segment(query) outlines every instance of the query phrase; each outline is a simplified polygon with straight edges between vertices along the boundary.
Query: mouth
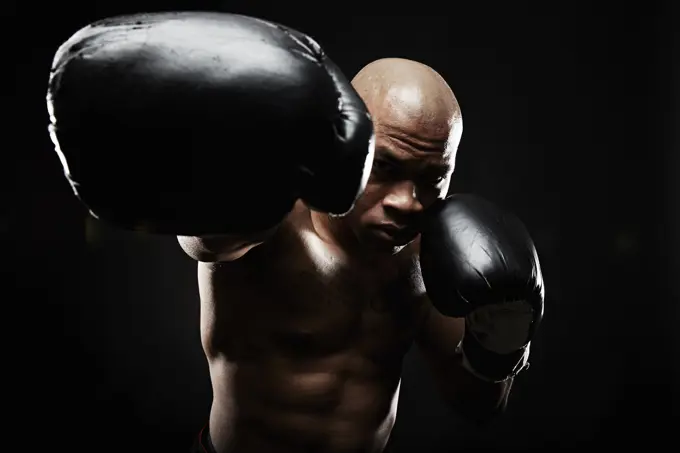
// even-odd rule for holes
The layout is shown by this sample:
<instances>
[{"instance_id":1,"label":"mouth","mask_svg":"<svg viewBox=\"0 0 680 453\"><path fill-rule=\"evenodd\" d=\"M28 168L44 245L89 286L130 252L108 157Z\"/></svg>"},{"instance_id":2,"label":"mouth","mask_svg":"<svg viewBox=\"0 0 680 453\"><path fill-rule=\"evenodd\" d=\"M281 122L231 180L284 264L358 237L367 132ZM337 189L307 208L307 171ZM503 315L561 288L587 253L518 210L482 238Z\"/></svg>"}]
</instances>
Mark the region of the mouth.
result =
<instances>
[{"instance_id":1,"label":"mouth","mask_svg":"<svg viewBox=\"0 0 680 453\"><path fill-rule=\"evenodd\" d=\"M377 235L378 236L383 239L396 244L403 244L409 242L414 236L414 231L410 228L387 223L383 224L375 225L374 229Z\"/></svg>"}]
</instances>

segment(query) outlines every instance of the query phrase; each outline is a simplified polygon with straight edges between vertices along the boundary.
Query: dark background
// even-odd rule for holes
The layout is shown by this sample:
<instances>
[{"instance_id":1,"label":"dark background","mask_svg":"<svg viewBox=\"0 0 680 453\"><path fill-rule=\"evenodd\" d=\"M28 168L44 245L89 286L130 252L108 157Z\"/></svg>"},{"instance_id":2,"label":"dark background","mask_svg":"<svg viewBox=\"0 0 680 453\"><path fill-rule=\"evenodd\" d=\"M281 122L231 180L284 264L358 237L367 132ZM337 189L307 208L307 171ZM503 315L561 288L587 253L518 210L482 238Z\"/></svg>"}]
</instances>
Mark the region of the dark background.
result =
<instances>
[{"instance_id":1,"label":"dark background","mask_svg":"<svg viewBox=\"0 0 680 453\"><path fill-rule=\"evenodd\" d=\"M680 384L678 336L680 221L678 108L677 5L652 1L606 9L587 4L550 2L550 9L535 10L518 3L506 7L484 2L416 2L397 10L370 3L302 7L302 2L280 2L280 6L263 7L263 2L158 1L24 3L4 5L3 83L10 88L3 106L5 213L2 225L8 291L4 293L6 345L5 395L11 427L4 441L22 445L21 451L46 451L67 447L67 451L183 452L207 419L211 395L206 363L200 347L195 266L170 237L150 237L111 229L89 219L71 194L49 139L44 98L50 63L57 46L80 27L104 16L144 10L219 9L278 21L313 35L350 77L372 59L394 56L419 60L438 70L451 85L463 107L465 128L452 190L476 192L515 211L525 221L535 239L542 262L547 291L546 319L534 344L531 370L516 381L507 415L485 431L468 426L442 405L415 350L407 356L397 425L394 434L396 451L445 451L481 447L501 449L595 447L660 448L663 443L675 444Z\"/></svg>"}]
</instances>

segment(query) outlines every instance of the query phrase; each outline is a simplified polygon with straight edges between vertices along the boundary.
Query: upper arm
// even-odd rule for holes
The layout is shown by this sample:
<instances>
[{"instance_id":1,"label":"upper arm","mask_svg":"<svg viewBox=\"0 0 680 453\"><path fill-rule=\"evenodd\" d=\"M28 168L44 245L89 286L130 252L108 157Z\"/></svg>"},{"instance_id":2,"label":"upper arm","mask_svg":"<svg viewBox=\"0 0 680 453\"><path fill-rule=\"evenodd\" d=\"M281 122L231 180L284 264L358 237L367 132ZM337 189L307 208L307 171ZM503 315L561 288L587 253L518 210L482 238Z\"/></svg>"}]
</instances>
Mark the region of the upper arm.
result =
<instances>
[{"instance_id":1,"label":"upper arm","mask_svg":"<svg viewBox=\"0 0 680 453\"><path fill-rule=\"evenodd\" d=\"M422 303L424 314L416 335L416 343L425 356L439 359L447 357L453 357L456 353L457 348L463 337L465 327L464 318L455 318L442 315L432 304L428 297L424 294Z\"/></svg>"}]
</instances>

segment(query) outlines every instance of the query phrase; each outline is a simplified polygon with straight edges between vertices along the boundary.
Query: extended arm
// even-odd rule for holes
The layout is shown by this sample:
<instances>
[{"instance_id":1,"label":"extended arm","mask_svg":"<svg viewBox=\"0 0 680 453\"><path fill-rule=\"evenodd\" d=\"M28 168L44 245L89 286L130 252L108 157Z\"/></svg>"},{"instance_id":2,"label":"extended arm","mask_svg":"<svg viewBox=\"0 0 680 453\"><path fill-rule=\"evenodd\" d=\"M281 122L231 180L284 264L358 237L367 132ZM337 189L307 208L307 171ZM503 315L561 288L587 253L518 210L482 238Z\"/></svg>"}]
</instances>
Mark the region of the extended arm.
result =
<instances>
[{"instance_id":1,"label":"extended arm","mask_svg":"<svg viewBox=\"0 0 680 453\"><path fill-rule=\"evenodd\" d=\"M161 12L105 18L76 31L56 52L50 74L47 97L50 134L70 187L94 217L119 227L149 233L179 236L180 247L195 260L212 262L234 260L265 240L300 200L317 210L337 215L348 212L365 187L373 156L373 125L365 104L340 70L312 38L285 26L242 15L202 12Z\"/></svg>"}]
</instances>

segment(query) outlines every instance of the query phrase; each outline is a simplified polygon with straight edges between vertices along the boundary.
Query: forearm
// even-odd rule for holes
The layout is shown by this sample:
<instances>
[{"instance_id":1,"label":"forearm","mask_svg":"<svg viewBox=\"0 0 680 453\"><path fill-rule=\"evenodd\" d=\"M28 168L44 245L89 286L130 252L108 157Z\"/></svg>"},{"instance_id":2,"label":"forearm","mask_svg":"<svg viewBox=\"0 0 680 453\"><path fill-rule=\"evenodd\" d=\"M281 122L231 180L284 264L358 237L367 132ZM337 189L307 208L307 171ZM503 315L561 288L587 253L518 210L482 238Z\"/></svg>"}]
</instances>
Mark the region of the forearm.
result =
<instances>
[{"instance_id":1,"label":"forearm","mask_svg":"<svg viewBox=\"0 0 680 453\"><path fill-rule=\"evenodd\" d=\"M442 357L428 357L433 376L441 393L447 403L462 417L474 422L483 423L504 411L513 382L512 378L502 382L490 382L479 378L475 376L463 366L463 355L458 351L442 360ZM431 354L426 351L422 351L426 356Z\"/></svg>"}]
</instances>

